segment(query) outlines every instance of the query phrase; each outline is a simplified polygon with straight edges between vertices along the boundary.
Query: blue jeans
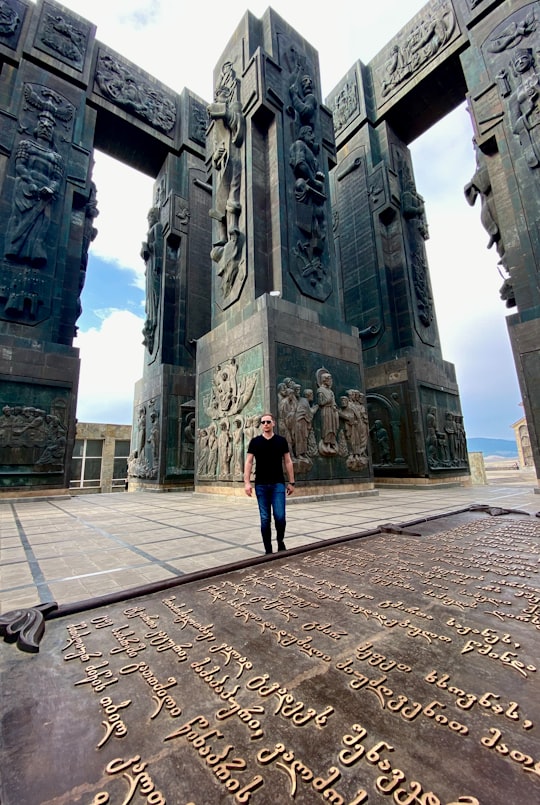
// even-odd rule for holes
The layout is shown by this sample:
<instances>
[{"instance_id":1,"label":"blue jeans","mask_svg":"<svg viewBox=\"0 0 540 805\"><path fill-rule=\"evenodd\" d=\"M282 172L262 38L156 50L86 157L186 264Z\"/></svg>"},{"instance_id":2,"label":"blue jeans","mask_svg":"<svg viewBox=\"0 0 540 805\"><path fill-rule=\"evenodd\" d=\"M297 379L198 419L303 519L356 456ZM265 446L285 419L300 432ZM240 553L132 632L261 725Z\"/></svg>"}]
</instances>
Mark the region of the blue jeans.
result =
<instances>
[{"instance_id":1,"label":"blue jeans","mask_svg":"<svg viewBox=\"0 0 540 805\"><path fill-rule=\"evenodd\" d=\"M286 524L285 512L286 488L284 483L277 483L275 484L255 484L255 491L259 508L261 525L261 533L264 546L266 553L272 553L271 528L271 514L273 510L275 528L276 526L278 550L284 550L284 536Z\"/></svg>"}]
</instances>

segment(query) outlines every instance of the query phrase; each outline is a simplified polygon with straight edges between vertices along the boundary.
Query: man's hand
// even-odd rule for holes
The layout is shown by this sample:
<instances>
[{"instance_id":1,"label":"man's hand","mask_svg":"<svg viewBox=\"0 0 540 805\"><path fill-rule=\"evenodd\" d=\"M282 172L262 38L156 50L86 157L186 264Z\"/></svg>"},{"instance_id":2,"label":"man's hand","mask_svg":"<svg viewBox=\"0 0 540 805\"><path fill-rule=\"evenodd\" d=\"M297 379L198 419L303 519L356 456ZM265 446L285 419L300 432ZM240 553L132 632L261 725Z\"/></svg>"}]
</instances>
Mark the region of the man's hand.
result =
<instances>
[{"instance_id":1,"label":"man's hand","mask_svg":"<svg viewBox=\"0 0 540 805\"><path fill-rule=\"evenodd\" d=\"M245 494L250 497L252 496L252 487L250 483L248 482L244 485Z\"/></svg>"}]
</instances>

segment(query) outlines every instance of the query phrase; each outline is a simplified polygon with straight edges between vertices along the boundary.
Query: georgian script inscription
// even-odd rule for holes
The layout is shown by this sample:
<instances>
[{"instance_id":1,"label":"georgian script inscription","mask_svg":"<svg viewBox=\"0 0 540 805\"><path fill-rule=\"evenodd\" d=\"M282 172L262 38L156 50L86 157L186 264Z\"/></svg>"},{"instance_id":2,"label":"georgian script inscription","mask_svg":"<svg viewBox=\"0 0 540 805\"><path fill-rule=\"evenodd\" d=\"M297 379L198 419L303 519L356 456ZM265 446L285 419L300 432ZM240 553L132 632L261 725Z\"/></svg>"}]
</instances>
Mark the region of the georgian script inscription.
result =
<instances>
[{"instance_id":1,"label":"georgian script inscription","mask_svg":"<svg viewBox=\"0 0 540 805\"><path fill-rule=\"evenodd\" d=\"M540 523L533 518L492 518L480 512L415 526L415 535L405 530L354 539L187 583L124 602L49 621L40 654L31 658L3 649L0 658L9 689L3 741L13 760L3 771L2 801L9 805L48 805L60 800L87 805L115 804L208 805L215 803L332 803L336 805L493 805L535 801L540 790L539 689L540 574L538 570ZM31 769L18 761L19 756L35 758Z\"/></svg>"}]
</instances>

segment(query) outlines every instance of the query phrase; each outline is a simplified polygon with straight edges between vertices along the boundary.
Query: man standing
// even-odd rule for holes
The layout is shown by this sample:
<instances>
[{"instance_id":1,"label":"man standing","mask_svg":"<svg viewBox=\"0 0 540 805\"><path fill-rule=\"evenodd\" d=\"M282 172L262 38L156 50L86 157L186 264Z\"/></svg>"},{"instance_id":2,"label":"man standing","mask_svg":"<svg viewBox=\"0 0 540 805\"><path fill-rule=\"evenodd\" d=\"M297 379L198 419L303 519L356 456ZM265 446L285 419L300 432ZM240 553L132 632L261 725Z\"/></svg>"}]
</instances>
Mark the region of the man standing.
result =
<instances>
[{"instance_id":1,"label":"man standing","mask_svg":"<svg viewBox=\"0 0 540 805\"><path fill-rule=\"evenodd\" d=\"M259 508L261 524L261 533L266 554L272 554L271 525L272 510L277 534L278 551L285 551L284 536L286 524L285 511L286 495L291 495L294 491L294 468L286 439L274 433L274 417L266 412L261 418L262 434L251 439L248 448L244 469L244 477L245 493L251 498L253 489L250 481L254 458L256 459L255 474L255 491ZM283 469L283 462L287 473L288 482L285 486Z\"/></svg>"}]
</instances>

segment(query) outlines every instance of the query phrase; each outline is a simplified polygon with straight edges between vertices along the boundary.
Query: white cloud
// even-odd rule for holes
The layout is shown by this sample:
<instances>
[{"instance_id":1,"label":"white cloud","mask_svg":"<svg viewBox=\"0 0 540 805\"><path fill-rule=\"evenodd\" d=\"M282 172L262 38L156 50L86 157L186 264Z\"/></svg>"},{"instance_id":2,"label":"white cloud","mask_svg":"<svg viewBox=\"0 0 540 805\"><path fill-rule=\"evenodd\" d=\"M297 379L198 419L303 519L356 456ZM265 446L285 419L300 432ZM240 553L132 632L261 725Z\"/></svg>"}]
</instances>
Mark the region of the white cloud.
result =
<instances>
[{"instance_id":1,"label":"white cloud","mask_svg":"<svg viewBox=\"0 0 540 805\"><path fill-rule=\"evenodd\" d=\"M110 311L99 329L93 328L85 332L80 332L74 342L74 346L80 348L81 368L77 413L78 420L82 422L96 422L118 424L132 424L132 405L134 384L142 375L144 353L142 345L142 333L143 319L127 311Z\"/></svg>"},{"instance_id":2,"label":"white cloud","mask_svg":"<svg viewBox=\"0 0 540 805\"><path fill-rule=\"evenodd\" d=\"M147 213L152 204L153 180L146 176L101 153L96 152L93 178L96 185L99 214L95 222L98 234L91 247L91 252L105 260L112 261L132 274L127 280L144 289L144 263L140 255L141 243L145 237L147 229Z\"/></svg>"}]
</instances>

